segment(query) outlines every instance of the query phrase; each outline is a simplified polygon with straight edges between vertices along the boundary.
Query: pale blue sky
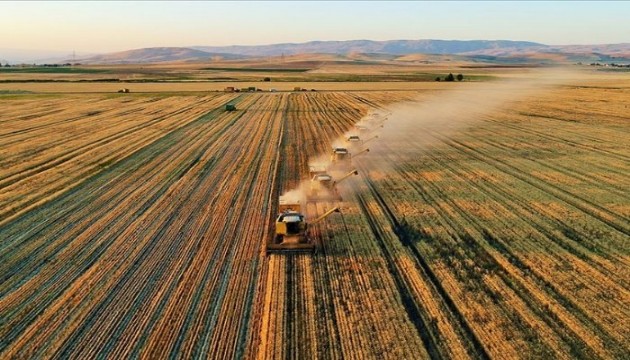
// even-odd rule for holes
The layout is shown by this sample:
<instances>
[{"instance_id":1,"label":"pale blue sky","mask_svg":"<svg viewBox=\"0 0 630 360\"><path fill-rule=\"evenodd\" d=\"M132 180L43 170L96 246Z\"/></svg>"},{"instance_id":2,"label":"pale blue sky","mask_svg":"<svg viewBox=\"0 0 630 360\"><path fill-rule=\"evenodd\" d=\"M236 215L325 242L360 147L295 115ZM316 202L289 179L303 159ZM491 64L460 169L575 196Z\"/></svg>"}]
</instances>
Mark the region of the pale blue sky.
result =
<instances>
[{"instance_id":1,"label":"pale blue sky","mask_svg":"<svg viewBox=\"0 0 630 360\"><path fill-rule=\"evenodd\" d=\"M90 2L0 2L0 48L57 50L67 52L105 52L157 46L228 45L251 45L319 40L344 40L361 39L380 40L403 39L500 39L533 41L548 44L592 44L630 42L630 2L546 2L540 1L518 2L410 2L353 1L349 2L243 2L116 2L112 1Z\"/></svg>"}]
</instances>

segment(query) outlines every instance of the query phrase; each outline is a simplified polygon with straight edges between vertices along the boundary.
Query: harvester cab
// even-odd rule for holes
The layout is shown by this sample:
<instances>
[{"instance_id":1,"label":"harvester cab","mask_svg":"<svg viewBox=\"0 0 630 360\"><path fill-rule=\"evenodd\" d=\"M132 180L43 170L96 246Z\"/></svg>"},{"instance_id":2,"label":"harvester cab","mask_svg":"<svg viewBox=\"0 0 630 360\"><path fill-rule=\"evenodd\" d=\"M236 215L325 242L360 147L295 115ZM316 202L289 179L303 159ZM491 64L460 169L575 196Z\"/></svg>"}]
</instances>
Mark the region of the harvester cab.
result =
<instances>
[{"instance_id":1,"label":"harvester cab","mask_svg":"<svg viewBox=\"0 0 630 360\"><path fill-rule=\"evenodd\" d=\"M317 223L335 212L339 212L339 207L336 207L326 212L321 216L313 220L308 222L302 213L299 201L289 201L281 196L279 206L279 214L275 222L275 234L272 240L267 245L267 253L280 252L309 252L315 250L315 242L308 234L308 225Z\"/></svg>"},{"instance_id":2,"label":"harvester cab","mask_svg":"<svg viewBox=\"0 0 630 360\"><path fill-rule=\"evenodd\" d=\"M341 147L334 147L331 156L331 162L334 164L345 163L349 163L350 161L351 155L348 150L347 148Z\"/></svg>"},{"instance_id":3,"label":"harvester cab","mask_svg":"<svg viewBox=\"0 0 630 360\"><path fill-rule=\"evenodd\" d=\"M387 117L379 114L373 114L364 121L367 131L373 131L384 126L385 121L388 119Z\"/></svg>"},{"instance_id":4,"label":"harvester cab","mask_svg":"<svg viewBox=\"0 0 630 360\"><path fill-rule=\"evenodd\" d=\"M378 137L374 135L382 128L384 128L383 122L375 123L374 121L370 120L365 122L367 123L360 125L355 125L355 129L358 133L360 137L362 145L368 141Z\"/></svg>"},{"instance_id":5,"label":"harvester cab","mask_svg":"<svg viewBox=\"0 0 630 360\"><path fill-rule=\"evenodd\" d=\"M307 225L303 214L293 211L284 211L286 212L280 213L276 221L276 235L280 237L280 242L285 243L294 243L298 244L306 242L306 238L304 236L306 232Z\"/></svg>"}]
</instances>

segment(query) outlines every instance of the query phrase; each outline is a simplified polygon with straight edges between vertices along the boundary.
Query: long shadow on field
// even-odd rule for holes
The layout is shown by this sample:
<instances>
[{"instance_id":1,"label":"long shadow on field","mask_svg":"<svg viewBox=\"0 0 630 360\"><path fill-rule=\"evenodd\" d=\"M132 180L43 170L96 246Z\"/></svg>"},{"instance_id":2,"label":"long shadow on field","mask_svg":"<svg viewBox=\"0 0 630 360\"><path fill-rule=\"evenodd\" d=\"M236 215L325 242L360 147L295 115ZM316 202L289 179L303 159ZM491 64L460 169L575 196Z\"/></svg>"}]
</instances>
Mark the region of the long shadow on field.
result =
<instances>
[{"instance_id":1,"label":"long shadow on field","mask_svg":"<svg viewBox=\"0 0 630 360\"><path fill-rule=\"evenodd\" d=\"M442 346L441 335L433 318L412 294L410 276L401 267L398 258L402 255L400 247L395 245L397 240L417 262L421 275L437 293L447 308L452 321L457 324L469 353L475 358L484 359L489 359L489 355L453 301L416 246L418 242L431 242L438 241L429 234L415 227L404 219L398 219L385 200L379 193L370 179L366 178L368 191L356 192L359 207L386 261L388 269L395 282L404 307L410 320L416 328L431 358L449 358L448 350ZM378 205L378 211L368 205L368 198L373 198Z\"/></svg>"}]
</instances>

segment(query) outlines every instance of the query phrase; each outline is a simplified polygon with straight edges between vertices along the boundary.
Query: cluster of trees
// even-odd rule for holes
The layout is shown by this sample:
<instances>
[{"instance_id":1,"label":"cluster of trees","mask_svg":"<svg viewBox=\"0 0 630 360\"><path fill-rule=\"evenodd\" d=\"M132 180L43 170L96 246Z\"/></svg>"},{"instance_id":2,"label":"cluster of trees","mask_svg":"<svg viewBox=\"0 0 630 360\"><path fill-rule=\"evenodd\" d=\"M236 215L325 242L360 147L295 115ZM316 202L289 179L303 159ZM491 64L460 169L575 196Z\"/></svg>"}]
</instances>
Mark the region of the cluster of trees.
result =
<instances>
[{"instance_id":1,"label":"cluster of trees","mask_svg":"<svg viewBox=\"0 0 630 360\"><path fill-rule=\"evenodd\" d=\"M455 81L456 78L457 80L458 81L462 81L464 78L463 74L461 74L461 73L455 76L451 73L448 74L448 75L444 77L444 81ZM435 81L442 81L442 78L438 77L436 77Z\"/></svg>"},{"instance_id":2,"label":"cluster of trees","mask_svg":"<svg viewBox=\"0 0 630 360\"><path fill-rule=\"evenodd\" d=\"M596 62L588 64L591 66L604 66L617 67L621 67L621 68L625 67L630 68L630 64L623 64L611 63L607 63L603 64L598 62L594 63ZM581 65L581 63L578 63L578 65Z\"/></svg>"}]
</instances>

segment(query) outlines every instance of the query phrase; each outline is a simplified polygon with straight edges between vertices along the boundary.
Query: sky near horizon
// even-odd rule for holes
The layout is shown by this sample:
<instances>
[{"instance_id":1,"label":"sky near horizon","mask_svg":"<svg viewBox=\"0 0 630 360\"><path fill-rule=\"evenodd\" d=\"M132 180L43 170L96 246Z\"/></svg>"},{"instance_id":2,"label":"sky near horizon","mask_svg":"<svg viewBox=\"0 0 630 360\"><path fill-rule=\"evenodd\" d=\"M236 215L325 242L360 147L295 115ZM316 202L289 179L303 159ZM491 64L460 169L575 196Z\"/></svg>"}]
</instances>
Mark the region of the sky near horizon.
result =
<instances>
[{"instance_id":1,"label":"sky near horizon","mask_svg":"<svg viewBox=\"0 0 630 360\"><path fill-rule=\"evenodd\" d=\"M69 53L73 51L88 53L99 53L160 46L205 46L254 45L321 40L354 40L358 39L381 40L414 39L473 40L513 40L532 41L552 45L617 43L630 42L630 2L570 1L480 2L394 1L279 1L275 2L215 1L169 2L75 1L19 2L0 1L0 49L48 50Z\"/></svg>"}]
</instances>

